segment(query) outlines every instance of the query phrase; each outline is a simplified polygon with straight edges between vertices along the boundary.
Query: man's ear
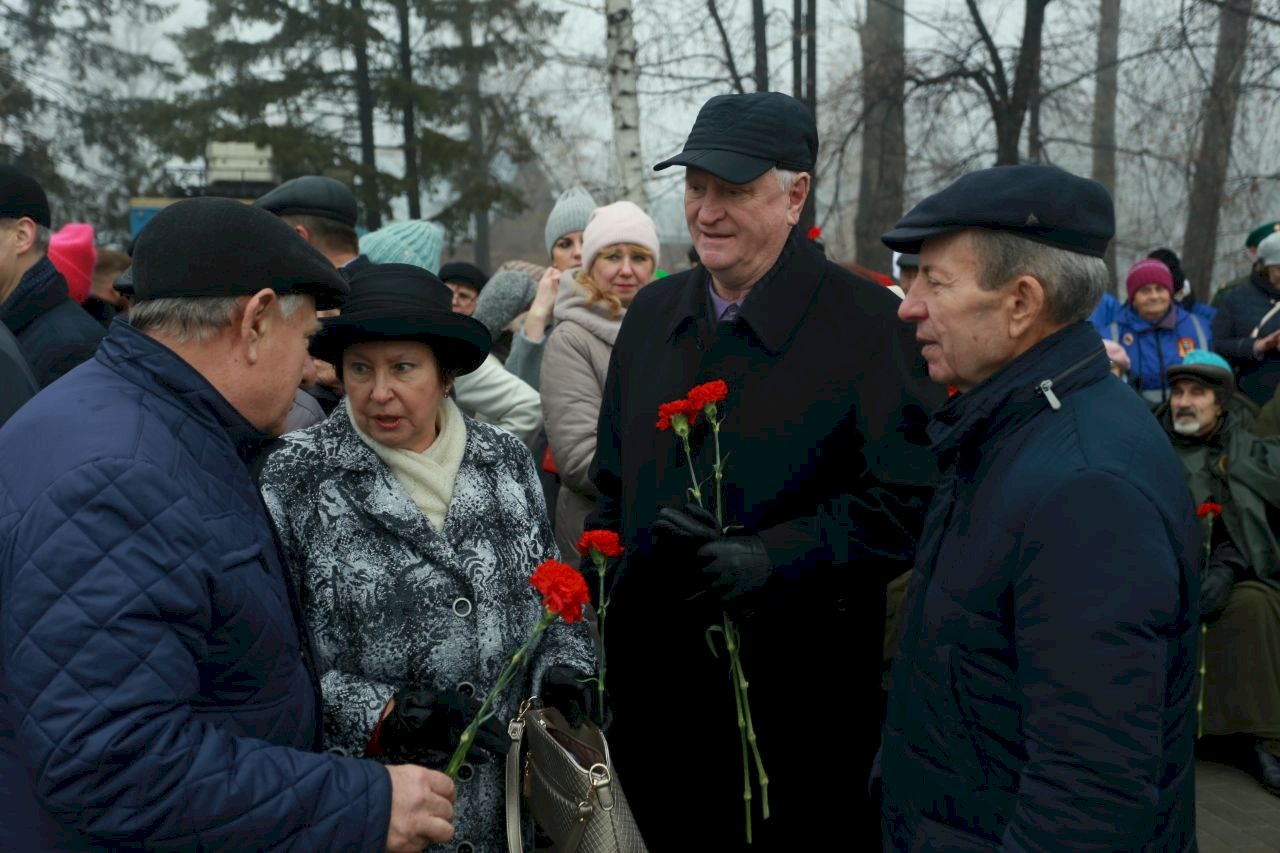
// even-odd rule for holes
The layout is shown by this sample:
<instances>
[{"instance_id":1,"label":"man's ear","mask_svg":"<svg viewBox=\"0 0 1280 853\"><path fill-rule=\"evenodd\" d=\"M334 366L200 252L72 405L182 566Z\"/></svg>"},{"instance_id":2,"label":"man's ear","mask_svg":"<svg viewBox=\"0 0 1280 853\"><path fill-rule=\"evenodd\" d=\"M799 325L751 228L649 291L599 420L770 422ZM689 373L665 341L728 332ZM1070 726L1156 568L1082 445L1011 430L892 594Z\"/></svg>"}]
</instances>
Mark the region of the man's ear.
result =
<instances>
[{"instance_id":1,"label":"man's ear","mask_svg":"<svg viewBox=\"0 0 1280 853\"><path fill-rule=\"evenodd\" d=\"M788 195L788 203L787 222L792 227L798 223L809 193L811 177L808 172L801 172L797 176Z\"/></svg>"},{"instance_id":2,"label":"man's ear","mask_svg":"<svg viewBox=\"0 0 1280 853\"><path fill-rule=\"evenodd\" d=\"M1021 275L1007 288L1006 303L1009 308L1008 320L1010 338L1017 339L1023 337L1029 330L1047 321L1048 300L1043 283L1032 275Z\"/></svg>"},{"instance_id":3,"label":"man's ear","mask_svg":"<svg viewBox=\"0 0 1280 853\"><path fill-rule=\"evenodd\" d=\"M309 229L300 224L291 224L294 231L305 241L311 243Z\"/></svg>"},{"instance_id":4,"label":"man's ear","mask_svg":"<svg viewBox=\"0 0 1280 853\"><path fill-rule=\"evenodd\" d=\"M13 227L17 250L18 254L25 254L31 251L35 245L39 226L33 219L24 216L17 219Z\"/></svg>"},{"instance_id":5,"label":"man's ear","mask_svg":"<svg viewBox=\"0 0 1280 853\"><path fill-rule=\"evenodd\" d=\"M272 325L278 316L278 295L271 288L264 288L248 298L244 304L237 325L240 340L245 347L245 356L248 364L256 364L259 358L262 341L272 329Z\"/></svg>"}]
</instances>

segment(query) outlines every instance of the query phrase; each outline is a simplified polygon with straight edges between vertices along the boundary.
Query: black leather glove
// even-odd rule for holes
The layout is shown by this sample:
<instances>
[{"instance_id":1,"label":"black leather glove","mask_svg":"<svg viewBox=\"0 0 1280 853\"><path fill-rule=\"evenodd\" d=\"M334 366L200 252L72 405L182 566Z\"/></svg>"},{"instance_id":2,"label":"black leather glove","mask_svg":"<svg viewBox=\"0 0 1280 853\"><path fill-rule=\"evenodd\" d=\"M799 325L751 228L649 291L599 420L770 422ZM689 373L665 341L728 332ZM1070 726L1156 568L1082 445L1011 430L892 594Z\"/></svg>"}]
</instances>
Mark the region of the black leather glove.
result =
<instances>
[{"instance_id":1,"label":"black leather glove","mask_svg":"<svg viewBox=\"0 0 1280 853\"><path fill-rule=\"evenodd\" d=\"M384 756L394 763L411 763L436 768L443 767L451 756L468 724L475 718L482 706L479 700L461 694L451 688L441 691L427 689L403 690L395 695L393 708L379 724L371 740L367 754ZM505 728L495 719L490 719L480 726L467 758L474 761L505 755L512 742Z\"/></svg>"},{"instance_id":2,"label":"black leather glove","mask_svg":"<svg viewBox=\"0 0 1280 853\"><path fill-rule=\"evenodd\" d=\"M1244 576L1248 573L1248 564L1242 553L1229 541L1223 541L1213 549L1207 564L1202 570L1201 581L1200 617L1202 622L1211 622L1219 618L1225 609L1230 598L1237 574Z\"/></svg>"},{"instance_id":3,"label":"black leather glove","mask_svg":"<svg viewBox=\"0 0 1280 853\"><path fill-rule=\"evenodd\" d=\"M657 518L652 526L654 550L666 556L677 557L692 557L703 544L720 538L721 534L713 514L696 503L691 502L679 508L664 507L660 509Z\"/></svg>"},{"instance_id":4,"label":"black leather glove","mask_svg":"<svg viewBox=\"0 0 1280 853\"><path fill-rule=\"evenodd\" d=\"M586 722L601 723L598 693L596 683L591 676L580 674L568 666L556 665L548 668L543 677L540 693L540 697L545 705L553 707L559 710L571 727L576 728Z\"/></svg>"},{"instance_id":5,"label":"black leather glove","mask_svg":"<svg viewBox=\"0 0 1280 853\"><path fill-rule=\"evenodd\" d=\"M773 567L763 542L757 535L734 535L703 544L697 551L698 556L709 560L701 569L709 590L727 602L762 586L770 577Z\"/></svg>"}]
</instances>

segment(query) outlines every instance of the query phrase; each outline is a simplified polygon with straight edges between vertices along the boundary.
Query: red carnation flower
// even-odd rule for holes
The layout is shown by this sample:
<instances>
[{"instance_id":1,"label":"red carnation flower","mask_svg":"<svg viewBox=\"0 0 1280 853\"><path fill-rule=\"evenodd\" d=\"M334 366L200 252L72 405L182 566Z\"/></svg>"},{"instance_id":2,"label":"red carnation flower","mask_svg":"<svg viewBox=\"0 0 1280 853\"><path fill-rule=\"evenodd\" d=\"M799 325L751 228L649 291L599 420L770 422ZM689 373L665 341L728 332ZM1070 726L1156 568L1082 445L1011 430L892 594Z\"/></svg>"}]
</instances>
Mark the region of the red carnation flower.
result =
<instances>
[{"instance_id":1,"label":"red carnation flower","mask_svg":"<svg viewBox=\"0 0 1280 853\"><path fill-rule=\"evenodd\" d=\"M688 426L692 427L696 420L701 408L688 399L682 399L661 404L659 408L659 417L657 423L657 429L666 431L672 427L672 418L679 416L684 417Z\"/></svg>"},{"instance_id":2,"label":"red carnation flower","mask_svg":"<svg viewBox=\"0 0 1280 853\"><path fill-rule=\"evenodd\" d=\"M705 410L707 407L723 401L727 396L729 389L727 383L723 380L715 380L696 386L688 392L687 399L700 410Z\"/></svg>"},{"instance_id":3,"label":"red carnation flower","mask_svg":"<svg viewBox=\"0 0 1280 853\"><path fill-rule=\"evenodd\" d=\"M589 593L585 579L579 571L565 563L557 561L545 561L536 568L530 578L530 583L542 594L544 607L549 611L558 615L567 623L571 624L582 618L582 608L589 600Z\"/></svg>"},{"instance_id":4,"label":"red carnation flower","mask_svg":"<svg viewBox=\"0 0 1280 853\"><path fill-rule=\"evenodd\" d=\"M1208 501L1201 504L1196 511L1198 517L1203 518L1211 515L1216 517L1221 515L1223 511L1223 507L1217 503Z\"/></svg>"},{"instance_id":5,"label":"red carnation flower","mask_svg":"<svg viewBox=\"0 0 1280 853\"><path fill-rule=\"evenodd\" d=\"M604 530L586 530L576 545L580 555L589 557L593 549L607 558L614 558L622 556L624 550L621 545L618 534L614 531Z\"/></svg>"},{"instance_id":6,"label":"red carnation flower","mask_svg":"<svg viewBox=\"0 0 1280 853\"><path fill-rule=\"evenodd\" d=\"M822 234L822 229L818 226L815 225L808 230L807 234L807 238L812 241L816 241Z\"/></svg>"}]
</instances>

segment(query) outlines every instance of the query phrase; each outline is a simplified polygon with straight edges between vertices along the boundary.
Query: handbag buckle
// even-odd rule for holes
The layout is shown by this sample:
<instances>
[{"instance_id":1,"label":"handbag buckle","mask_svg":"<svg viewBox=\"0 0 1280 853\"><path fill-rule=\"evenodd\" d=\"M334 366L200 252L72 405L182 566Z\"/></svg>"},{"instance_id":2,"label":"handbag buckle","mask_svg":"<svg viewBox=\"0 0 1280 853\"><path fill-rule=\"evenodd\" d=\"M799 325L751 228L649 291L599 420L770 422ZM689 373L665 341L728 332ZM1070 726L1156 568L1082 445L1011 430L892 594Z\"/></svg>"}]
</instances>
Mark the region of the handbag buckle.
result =
<instances>
[{"instance_id":1,"label":"handbag buckle","mask_svg":"<svg viewBox=\"0 0 1280 853\"><path fill-rule=\"evenodd\" d=\"M588 771L591 785L591 789L603 810L607 812L613 811L614 803L611 788L611 774L606 764L597 763L592 765Z\"/></svg>"}]
</instances>

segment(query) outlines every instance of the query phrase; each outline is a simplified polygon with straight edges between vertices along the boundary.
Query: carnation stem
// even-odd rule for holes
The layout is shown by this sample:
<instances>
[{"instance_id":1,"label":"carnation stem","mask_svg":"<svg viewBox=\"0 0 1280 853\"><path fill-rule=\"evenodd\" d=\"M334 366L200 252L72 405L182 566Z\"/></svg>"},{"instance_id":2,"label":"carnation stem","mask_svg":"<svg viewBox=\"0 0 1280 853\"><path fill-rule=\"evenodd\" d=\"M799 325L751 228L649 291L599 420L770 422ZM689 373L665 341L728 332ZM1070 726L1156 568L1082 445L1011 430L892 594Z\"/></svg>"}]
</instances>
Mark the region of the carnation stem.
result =
<instances>
[{"instance_id":1,"label":"carnation stem","mask_svg":"<svg viewBox=\"0 0 1280 853\"><path fill-rule=\"evenodd\" d=\"M720 423L715 417L714 404L708 408L709 419L713 435L715 460L713 465L715 488L715 512L718 528L722 534L724 530L724 512L722 488L723 468L719 439Z\"/></svg>"},{"instance_id":2,"label":"carnation stem","mask_svg":"<svg viewBox=\"0 0 1280 853\"><path fill-rule=\"evenodd\" d=\"M731 655L747 729L747 740L753 755L761 793L762 816L766 821L770 816L768 793L769 778L764 768L753 723L749 702L748 691L749 685L741 661L741 653L740 638L733 624L726 613L725 620L727 632L733 632L733 649Z\"/></svg>"},{"instance_id":3,"label":"carnation stem","mask_svg":"<svg viewBox=\"0 0 1280 853\"><path fill-rule=\"evenodd\" d=\"M689 439L687 434L680 436L692 483L691 493L694 500L699 506L703 505L701 489L694 468L692 459Z\"/></svg>"},{"instance_id":4,"label":"carnation stem","mask_svg":"<svg viewBox=\"0 0 1280 853\"><path fill-rule=\"evenodd\" d=\"M1207 657L1206 643L1207 639L1207 624L1201 623L1201 637L1199 671L1199 685L1197 701L1197 726L1196 739L1203 738L1203 713L1206 685L1205 681ZM1207 571L1212 549L1212 536L1214 515L1208 514L1204 525L1205 531L1205 570Z\"/></svg>"},{"instance_id":5,"label":"carnation stem","mask_svg":"<svg viewBox=\"0 0 1280 853\"><path fill-rule=\"evenodd\" d=\"M505 664L494 685L485 698L476 716L463 732L444 772L451 778L455 778L463 763L481 725L493 717L496 700L510 685L540 634L547 629L558 616L552 611L544 609L542 616L529 637L509 660Z\"/></svg>"},{"instance_id":6,"label":"carnation stem","mask_svg":"<svg viewBox=\"0 0 1280 853\"><path fill-rule=\"evenodd\" d=\"M597 675L597 688L598 696L597 709L600 727L603 727L605 714L605 621L608 602L606 598L606 561L604 555L597 551L593 551L593 559L598 573L599 595L597 613L597 630L599 639Z\"/></svg>"},{"instance_id":7,"label":"carnation stem","mask_svg":"<svg viewBox=\"0 0 1280 853\"><path fill-rule=\"evenodd\" d=\"M737 723L741 741L743 780L743 796L745 811L745 826L747 843L752 844L752 798L747 725L744 710L744 698L741 692L736 640L733 623L726 612L724 618L724 634L730 661L730 679L734 694L737 716Z\"/></svg>"}]
</instances>

